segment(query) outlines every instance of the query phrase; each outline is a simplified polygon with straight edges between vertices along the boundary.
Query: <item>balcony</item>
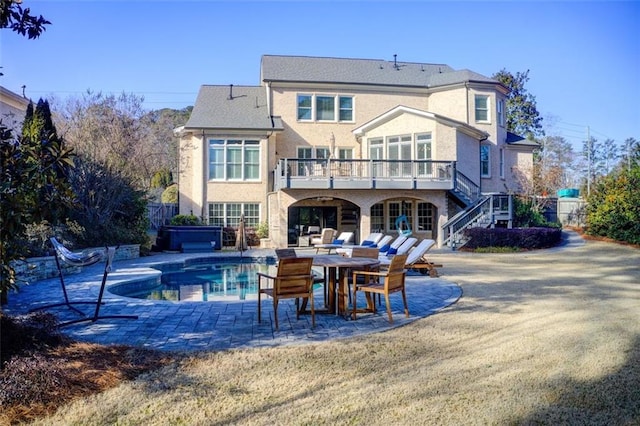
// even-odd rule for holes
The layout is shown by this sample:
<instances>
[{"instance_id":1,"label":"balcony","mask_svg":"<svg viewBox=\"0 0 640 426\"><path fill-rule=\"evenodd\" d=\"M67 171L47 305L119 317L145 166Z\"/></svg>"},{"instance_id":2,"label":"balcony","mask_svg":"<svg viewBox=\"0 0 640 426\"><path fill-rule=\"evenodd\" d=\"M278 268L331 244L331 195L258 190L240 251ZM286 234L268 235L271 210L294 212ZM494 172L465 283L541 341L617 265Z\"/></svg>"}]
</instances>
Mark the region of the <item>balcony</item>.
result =
<instances>
[{"instance_id":1,"label":"balcony","mask_svg":"<svg viewBox=\"0 0 640 426\"><path fill-rule=\"evenodd\" d=\"M278 162L274 175L274 190L299 189L415 189L442 190L450 190L454 188L456 174L455 169L456 165L454 161L406 160L346 160L324 159L282 159Z\"/></svg>"}]
</instances>

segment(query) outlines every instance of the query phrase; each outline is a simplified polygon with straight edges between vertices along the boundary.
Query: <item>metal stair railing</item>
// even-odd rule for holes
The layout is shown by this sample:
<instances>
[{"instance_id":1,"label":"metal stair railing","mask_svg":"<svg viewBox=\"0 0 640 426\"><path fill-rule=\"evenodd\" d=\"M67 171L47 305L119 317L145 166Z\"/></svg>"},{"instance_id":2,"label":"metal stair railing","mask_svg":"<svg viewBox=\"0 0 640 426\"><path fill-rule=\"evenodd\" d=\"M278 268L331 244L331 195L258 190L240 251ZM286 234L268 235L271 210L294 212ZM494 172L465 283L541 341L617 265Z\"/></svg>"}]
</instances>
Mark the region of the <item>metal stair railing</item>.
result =
<instances>
[{"instance_id":1,"label":"metal stair railing","mask_svg":"<svg viewBox=\"0 0 640 426\"><path fill-rule=\"evenodd\" d=\"M480 187L468 177L462 173L456 170L454 174L454 179L453 192L461 194L469 200L471 204L475 203L480 197Z\"/></svg>"},{"instance_id":2,"label":"metal stair railing","mask_svg":"<svg viewBox=\"0 0 640 426\"><path fill-rule=\"evenodd\" d=\"M484 196L474 204L470 206L465 210L457 214L442 226L444 238L444 243L454 249L465 244L463 233L465 229L477 226L481 223L491 224L491 214L493 210L493 196Z\"/></svg>"}]
</instances>

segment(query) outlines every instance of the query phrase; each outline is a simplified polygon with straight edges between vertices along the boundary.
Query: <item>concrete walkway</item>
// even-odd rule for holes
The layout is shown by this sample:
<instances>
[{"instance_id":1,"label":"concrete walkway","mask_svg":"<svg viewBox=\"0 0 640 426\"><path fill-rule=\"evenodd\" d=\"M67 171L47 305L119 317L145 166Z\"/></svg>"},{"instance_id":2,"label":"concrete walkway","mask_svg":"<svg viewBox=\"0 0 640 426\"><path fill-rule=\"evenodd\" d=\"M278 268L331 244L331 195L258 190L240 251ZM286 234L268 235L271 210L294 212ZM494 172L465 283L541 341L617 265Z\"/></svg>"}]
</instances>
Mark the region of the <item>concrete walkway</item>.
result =
<instances>
[{"instance_id":1,"label":"concrete walkway","mask_svg":"<svg viewBox=\"0 0 640 426\"><path fill-rule=\"evenodd\" d=\"M126 282L154 279L161 273L151 266L156 263L181 261L188 258L215 256L237 256L236 251L211 254L162 254L114 263L114 270L109 274L100 315L138 315L138 319L101 319L95 322L84 322L61 328L65 334L77 340L105 344L126 344L164 350L186 351L199 350L223 350L232 348L259 347L300 344L345 338L384 331L394 327L399 327L438 312L456 302L462 296L462 289L457 285L442 278L433 278L409 271L406 281L410 318L405 318L400 295L391 295L394 324L389 324L383 303L377 314L359 314L356 321L329 314L316 314L316 328L312 328L310 315L303 315L297 321L293 300L280 301L279 314L280 331L274 331L272 300L263 301L263 316L261 324L257 320L257 296L248 296L246 300L195 302L152 301L118 296L107 291L110 286ZM3 308L9 314L15 315L25 313L38 306L63 301L63 296L58 277L21 286L20 292L9 294L9 304ZM70 300L97 300L105 264L101 263L84 269L80 274L64 276ZM65 306L49 309L63 321L82 318ZM274 256L273 250L253 250L244 253L244 256ZM91 316L95 308L88 304L79 308ZM316 295L316 307L322 305L322 288ZM444 252L440 249L429 252Z\"/></svg>"}]
</instances>

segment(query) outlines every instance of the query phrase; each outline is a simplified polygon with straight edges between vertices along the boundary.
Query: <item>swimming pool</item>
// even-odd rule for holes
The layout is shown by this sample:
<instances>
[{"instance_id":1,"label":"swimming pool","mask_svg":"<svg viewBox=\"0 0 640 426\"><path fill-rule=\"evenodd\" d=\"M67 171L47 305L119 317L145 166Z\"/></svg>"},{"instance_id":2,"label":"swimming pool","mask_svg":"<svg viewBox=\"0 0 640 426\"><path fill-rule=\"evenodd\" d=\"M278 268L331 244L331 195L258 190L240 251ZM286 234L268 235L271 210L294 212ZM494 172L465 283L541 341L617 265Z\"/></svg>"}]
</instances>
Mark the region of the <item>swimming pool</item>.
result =
<instances>
[{"instance_id":1,"label":"swimming pool","mask_svg":"<svg viewBox=\"0 0 640 426\"><path fill-rule=\"evenodd\" d=\"M108 288L111 293L122 296L140 299L164 301L203 301L244 300L248 298L257 298L258 281L257 276L258 272L274 274L276 261L275 257L209 257L190 259L183 262L154 264L152 267L161 271L161 276L156 279L122 283Z\"/></svg>"}]
</instances>

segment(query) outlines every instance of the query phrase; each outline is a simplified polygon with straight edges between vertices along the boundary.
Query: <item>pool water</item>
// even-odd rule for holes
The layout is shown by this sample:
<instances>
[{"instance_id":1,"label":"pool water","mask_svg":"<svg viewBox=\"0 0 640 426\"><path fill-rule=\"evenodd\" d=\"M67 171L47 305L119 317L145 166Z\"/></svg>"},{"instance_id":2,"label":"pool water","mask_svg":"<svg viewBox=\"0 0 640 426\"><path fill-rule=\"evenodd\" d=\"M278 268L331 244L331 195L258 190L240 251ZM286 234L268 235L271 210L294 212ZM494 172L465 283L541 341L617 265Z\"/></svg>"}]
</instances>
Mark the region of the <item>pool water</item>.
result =
<instances>
[{"instance_id":1,"label":"pool water","mask_svg":"<svg viewBox=\"0 0 640 426\"><path fill-rule=\"evenodd\" d=\"M167 264L154 266L163 271L159 280L150 280L142 282L120 284L109 289L110 292L121 296L150 300L179 301L216 301L233 299L238 300L257 297L258 280L257 273L275 274L275 262L274 258L246 259L230 259L208 263L194 262L195 264L185 265Z\"/></svg>"}]
</instances>

